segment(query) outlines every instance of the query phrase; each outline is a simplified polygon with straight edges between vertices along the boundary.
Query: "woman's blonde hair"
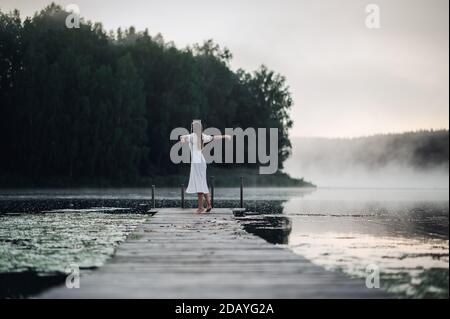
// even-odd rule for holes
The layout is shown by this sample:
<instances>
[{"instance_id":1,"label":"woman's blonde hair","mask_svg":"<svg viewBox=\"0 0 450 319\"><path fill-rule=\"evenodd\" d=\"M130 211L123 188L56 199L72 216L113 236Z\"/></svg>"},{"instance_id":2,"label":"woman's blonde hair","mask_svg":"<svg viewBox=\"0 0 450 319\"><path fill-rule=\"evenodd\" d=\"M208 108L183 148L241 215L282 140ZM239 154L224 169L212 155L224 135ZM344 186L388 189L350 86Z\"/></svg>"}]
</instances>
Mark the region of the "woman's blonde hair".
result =
<instances>
[{"instance_id":1,"label":"woman's blonde hair","mask_svg":"<svg viewBox=\"0 0 450 319\"><path fill-rule=\"evenodd\" d=\"M197 136L197 145L199 150L202 150L203 148L203 140L202 127L201 120L193 120L193 122L191 124L191 132L196 134Z\"/></svg>"}]
</instances>

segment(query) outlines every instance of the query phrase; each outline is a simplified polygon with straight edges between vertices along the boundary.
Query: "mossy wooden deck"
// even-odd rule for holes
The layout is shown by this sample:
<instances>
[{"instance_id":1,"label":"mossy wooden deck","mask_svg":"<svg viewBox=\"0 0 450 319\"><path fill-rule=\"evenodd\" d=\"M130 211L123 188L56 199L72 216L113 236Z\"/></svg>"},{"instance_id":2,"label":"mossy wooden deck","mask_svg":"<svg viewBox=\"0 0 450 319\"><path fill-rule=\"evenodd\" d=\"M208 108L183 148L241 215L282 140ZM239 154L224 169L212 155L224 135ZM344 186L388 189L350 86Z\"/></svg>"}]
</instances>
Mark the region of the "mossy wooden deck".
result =
<instances>
[{"instance_id":1,"label":"mossy wooden deck","mask_svg":"<svg viewBox=\"0 0 450 319\"><path fill-rule=\"evenodd\" d=\"M80 288L69 289L64 286L55 287L41 294L39 298L383 298L389 296L381 290L366 288L364 279L353 279L340 273L327 271L293 252L284 246L273 245L258 237L244 231L230 209L215 209L210 214L195 214L193 209L162 208L144 223L122 244L118 248L115 254L105 265L89 274L81 277Z\"/></svg>"}]
</instances>

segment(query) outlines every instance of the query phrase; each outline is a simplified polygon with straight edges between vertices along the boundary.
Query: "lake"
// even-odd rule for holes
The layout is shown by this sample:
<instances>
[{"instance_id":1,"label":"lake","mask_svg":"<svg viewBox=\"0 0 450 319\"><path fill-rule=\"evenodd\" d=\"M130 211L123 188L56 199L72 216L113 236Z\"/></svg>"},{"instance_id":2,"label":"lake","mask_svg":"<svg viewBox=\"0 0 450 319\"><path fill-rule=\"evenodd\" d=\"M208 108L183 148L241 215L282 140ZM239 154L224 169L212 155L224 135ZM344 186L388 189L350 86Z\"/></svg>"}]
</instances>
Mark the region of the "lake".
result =
<instances>
[{"instance_id":1,"label":"lake","mask_svg":"<svg viewBox=\"0 0 450 319\"><path fill-rule=\"evenodd\" d=\"M364 277L368 266L379 268L381 286L402 298L448 298L449 234L449 189L350 189L246 188L244 193L246 206L251 213L239 219L245 229L262 237L275 244L284 245L293 251L330 270L344 272L351 276ZM20 291L19 283L30 276L42 283L42 288L48 285L45 276L63 273L68 265L75 263L84 271L91 271L105 263L115 250L147 216L142 214L150 197L150 189L56 189L52 190L1 190L0 195L0 280L8 289L0 288L0 296L26 296L38 291L38 287L31 291ZM237 207L240 189L229 188L216 188L216 207ZM157 207L179 206L180 202L180 189L156 189ZM187 195L188 205L195 207L195 196ZM18 285L16 292L11 285Z\"/></svg>"}]
</instances>

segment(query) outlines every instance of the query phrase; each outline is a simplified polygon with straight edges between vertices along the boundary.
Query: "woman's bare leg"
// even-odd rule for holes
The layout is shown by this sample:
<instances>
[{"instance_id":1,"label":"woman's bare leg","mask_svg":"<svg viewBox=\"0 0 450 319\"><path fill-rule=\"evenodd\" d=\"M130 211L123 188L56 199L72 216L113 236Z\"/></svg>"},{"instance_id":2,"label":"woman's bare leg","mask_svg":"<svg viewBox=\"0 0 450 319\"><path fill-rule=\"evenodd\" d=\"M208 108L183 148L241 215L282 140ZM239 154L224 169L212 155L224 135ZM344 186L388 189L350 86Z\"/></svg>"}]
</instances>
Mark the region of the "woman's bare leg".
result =
<instances>
[{"instance_id":1,"label":"woman's bare leg","mask_svg":"<svg viewBox=\"0 0 450 319\"><path fill-rule=\"evenodd\" d=\"M203 204L203 193L197 193L198 197L198 208L196 212L198 213L202 213L204 211Z\"/></svg>"},{"instance_id":2,"label":"woman's bare leg","mask_svg":"<svg viewBox=\"0 0 450 319\"><path fill-rule=\"evenodd\" d=\"M207 210L210 210L212 208L210 198L209 193L206 193L204 194L207 206Z\"/></svg>"}]
</instances>

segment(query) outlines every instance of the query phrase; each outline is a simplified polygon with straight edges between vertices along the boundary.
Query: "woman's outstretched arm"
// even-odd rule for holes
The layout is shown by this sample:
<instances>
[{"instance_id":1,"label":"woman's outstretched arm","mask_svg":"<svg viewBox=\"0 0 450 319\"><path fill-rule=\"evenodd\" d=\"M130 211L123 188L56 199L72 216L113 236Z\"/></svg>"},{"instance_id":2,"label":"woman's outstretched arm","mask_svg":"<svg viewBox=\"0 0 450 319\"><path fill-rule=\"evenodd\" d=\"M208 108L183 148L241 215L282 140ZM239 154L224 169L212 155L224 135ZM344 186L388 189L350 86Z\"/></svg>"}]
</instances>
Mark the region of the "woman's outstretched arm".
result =
<instances>
[{"instance_id":1,"label":"woman's outstretched arm","mask_svg":"<svg viewBox=\"0 0 450 319\"><path fill-rule=\"evenodd\" d=\"M214 140L227 139L231 139L231 136L229 135L209 135L203 134L203 139L204 143L208 143L213 141Z\"/></svg>"},{"instance_id":2,"label":"woman's outstretched arm","mask_svg":"<svg viewBox=\"0 0 450 319\"><path fill-rule=\"evenodd\" d=\"M215 140L220 139L226 139L230 140L231 138L231 136L229 135L213 135L213 139Z\"/></svg>"},{"instance_id":3,"label":"woman's outstretched arm","mask_svg":"<svg viewBox=\"0 0 450 319\"><path fill-rule=\"evenodd\" d=\"M180 137L180 141L183 143L185 143L189 141L189 135L181 135Z\"/></svg>"}]
</instances>

